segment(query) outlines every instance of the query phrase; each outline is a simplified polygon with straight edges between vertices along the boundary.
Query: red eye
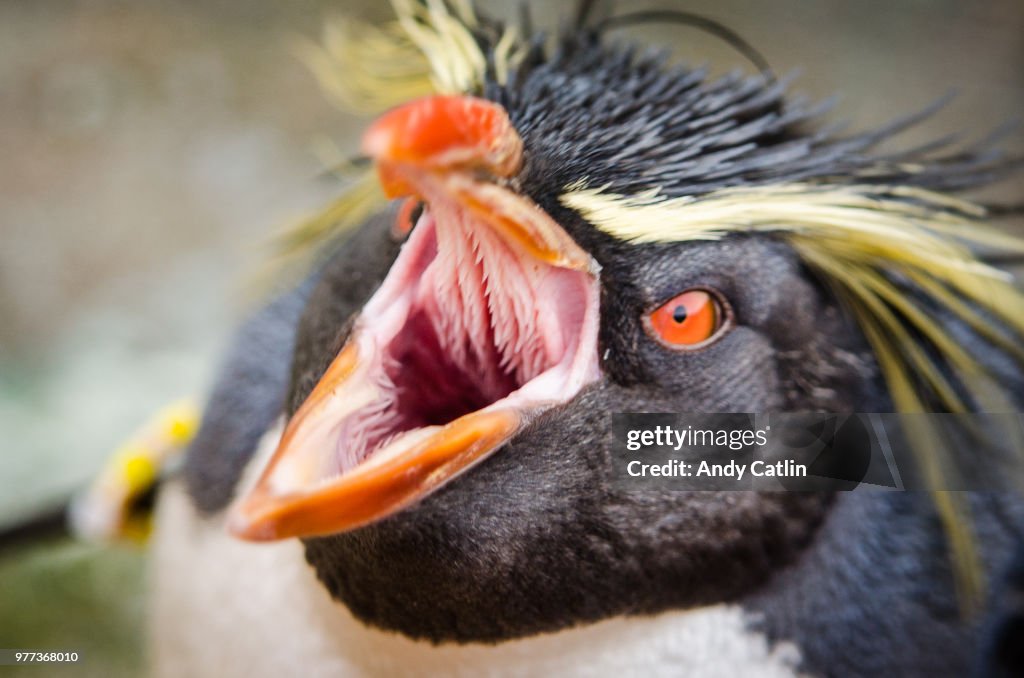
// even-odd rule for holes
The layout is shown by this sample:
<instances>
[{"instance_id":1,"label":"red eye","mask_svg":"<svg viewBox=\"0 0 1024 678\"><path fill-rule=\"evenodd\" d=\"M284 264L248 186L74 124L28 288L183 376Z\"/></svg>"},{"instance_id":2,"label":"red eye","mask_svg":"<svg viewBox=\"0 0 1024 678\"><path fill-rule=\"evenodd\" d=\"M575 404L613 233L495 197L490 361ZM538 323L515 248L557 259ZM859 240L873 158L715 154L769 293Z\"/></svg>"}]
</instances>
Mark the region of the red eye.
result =
<instances>
[{"instance_id":1,"label":"red eye","mask_svg":"<svg viewBox=\"0 0 1024 678\"><path fill-rule=\"evenodd\" d=\"M719 302L712 294L704 290L695 289L684 292L671 299L649 314L649 326L656 338L669 347L683 348L700 346L713 337L723 324L723 311Z\"/></svg>"}]
</instances>

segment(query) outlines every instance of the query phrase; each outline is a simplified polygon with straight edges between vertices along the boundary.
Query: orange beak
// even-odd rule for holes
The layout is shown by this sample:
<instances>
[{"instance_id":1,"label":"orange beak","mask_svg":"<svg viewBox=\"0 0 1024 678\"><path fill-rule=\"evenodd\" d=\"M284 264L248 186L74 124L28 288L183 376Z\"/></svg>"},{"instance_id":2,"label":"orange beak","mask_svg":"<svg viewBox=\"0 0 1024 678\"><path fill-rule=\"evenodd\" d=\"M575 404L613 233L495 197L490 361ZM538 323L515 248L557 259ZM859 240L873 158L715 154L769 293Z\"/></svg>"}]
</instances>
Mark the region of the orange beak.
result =
<instances>
[{"instance_id":1,"label":"orange beak","mask_svg":"<svg viewBox=\"0 0 1024 678\"><path fill-rule=\"evenodd\" d=\"M339 354L316 387L288 424L277 449L260 480L245 500L234 507L228 527L237 536L252 540L267 540L341 532L387 516L423 496L470 465L485 452L507 439L518 429L521 422L514 411L499 411L467 415L407 448L399 455L379 454L316 491L305 491L301 488L315 488L323 474L317 452L326 442L322 427L337 419L335 394L352 375L357 363L357 348L350 342Z\"/></svg>"},{"instance_id":2,"label":"orange beak","mask_svg":"<svg viewBox=\"0 0 1024 678\"><path fill-rule=\"evenodd\" d=\"M480 219L497 229L533 256L552 265L583 270L590 268L590 258L545 214L534 205L520 199L492 181L476 181L477 174L492 180L508 179L519 171L523 158L523 144L504 110L492 102L468 96L437 96L419 100L392 110L373 123L363 138L362 151L376 160L379 178L386 195L395 198L412 195L420 197L441 179L460 202Z\"/></svg>"},{"instance_id":3,"label":"orange beak","mask_svg":"<svg viewBox=\"0 0 1024 678\"><path fill-rule=\"evenodd\" d=\"M390 197L412 196L426 202L432 215L420 220L381 287L364 308L347 343L287 425L277 448L254 487L231 508L228 528L238 537L255 540L330 534L353 529L388 516L421 499L496 451L540 411L575 395L584 384L596 378L597 289L596 264L547 214L527 199L498 184L515 175L523 162L523 144L503 109L493 103L470 97L439 96L420 100L387 113L372 125L363 138L363 150L375 160L383 187ZM535 296L561 296L556 303L573 305L572 322L557 326L560 309L529 314L555 318L552 326L536 329L541 343L529 344L531 329L510 323L524 333L518 344L538 346L531 361L546 370L496 391L480 403L485 406L451 416L423 415L412 425L404 422L374 444L364 443L365 419L415 408L414 385L393 393L387 387L424 368L400 347L427 342L413 333L425 331L411 320L440 305L418 301L434 293L423 280L446 272L426 260L456 233L449 223L471 224L476 236L493 243L496 261L480 263L490 275L517 275L524 269L544 276L523 284L558 285L560 292ZM453 368L461 384L487 381L467 368ZM492 308L492 325L506 311ZM447 327L459 324L448 317L437 325ZM504 364L516 365L517 356L510 354Z\"/></svg>"},{"instance_id":4,"label":"orange beak","mask_svg":"<svg viewBox=\"0 0 1024 678\"><path fill-rule=\"evenodd\" d=\"M511 177L519 170L522 160L522 142L503 109L491 102L467 96L437 96L419 100L392 110L374 122L363 136L362 149L365 154L377 160L382 185L388 197L395 198L414 192L413 187L401 180L401 167L443 172L480 170L501 178Z\"/></svg>"}]
</instances>

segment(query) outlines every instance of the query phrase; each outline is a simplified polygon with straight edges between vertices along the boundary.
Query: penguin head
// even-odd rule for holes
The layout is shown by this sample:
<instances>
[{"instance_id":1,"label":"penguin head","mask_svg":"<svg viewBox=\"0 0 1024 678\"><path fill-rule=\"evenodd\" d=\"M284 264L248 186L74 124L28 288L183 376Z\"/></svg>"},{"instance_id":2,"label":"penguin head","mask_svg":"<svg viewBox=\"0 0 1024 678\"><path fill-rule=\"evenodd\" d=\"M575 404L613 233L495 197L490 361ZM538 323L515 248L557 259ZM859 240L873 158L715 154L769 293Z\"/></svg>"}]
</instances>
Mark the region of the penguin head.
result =
<instances>
[{"instance_id":1,"label":"penguin head","mask_svg":"<svg viewBox=\"0 0 1024 678\"><path fill-rule=\"evenodd\" d=\"M980 218L970 205L939 192L989 180L998 161L978 151L936 159L927 148L891 157L870 150L915 119L853 137L839 137L816 125L817 107L787 98L784 87L767 75L709 80L703 72L665 64L663 56L612 43L597 28L575 27L549 52L492 22L446 14L443 22L410 8L405 27L441 40L426 50L449 92L428 95L391 109L370 125L361 142L386 197L402 201L396 215L371 221L325 268L298 325L284 435L257 483L233 507L229 524L235 535L254 540L302 538L310 564L331 594L367 623L434 641L498 641L616 615L695 606L736 599L800 555L829 509L829 494L802 493L626 491L613 480L611 419L618 412L887 411L900 406L892 384L910 384L917 402L940 401L945 392L914 376L916 353L898 341L930 331L895 302L940 283L973 300L969 280L957 276L972 255L948 244L950 229L970 230ZM460 57L447 43L461 36L471 37Z\"/></svg>"}]
</instances>

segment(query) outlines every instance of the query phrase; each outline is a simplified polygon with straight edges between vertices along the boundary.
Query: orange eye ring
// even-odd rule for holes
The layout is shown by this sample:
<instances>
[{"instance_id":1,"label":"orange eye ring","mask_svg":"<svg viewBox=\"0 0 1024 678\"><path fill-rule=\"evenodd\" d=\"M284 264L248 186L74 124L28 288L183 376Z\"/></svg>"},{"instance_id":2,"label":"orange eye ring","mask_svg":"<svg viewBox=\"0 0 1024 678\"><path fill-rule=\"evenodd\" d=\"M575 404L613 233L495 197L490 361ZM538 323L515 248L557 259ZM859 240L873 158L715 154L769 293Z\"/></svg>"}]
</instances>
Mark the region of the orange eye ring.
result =
<instances>
[{"instance_id":1,"label":"orange eye ring","mask_svg":"<svg viewBox=\"0 0 1024 678\"><path fill-rule=\"evenodd\" d=\"M683 292L670 299L648 314L645 319L645 324L650 334L663 345L674 350L693 350L706 346L719 336L729 317L727 309L716 294L704 289L691 289Z\"/></svg>"}]
</instances>

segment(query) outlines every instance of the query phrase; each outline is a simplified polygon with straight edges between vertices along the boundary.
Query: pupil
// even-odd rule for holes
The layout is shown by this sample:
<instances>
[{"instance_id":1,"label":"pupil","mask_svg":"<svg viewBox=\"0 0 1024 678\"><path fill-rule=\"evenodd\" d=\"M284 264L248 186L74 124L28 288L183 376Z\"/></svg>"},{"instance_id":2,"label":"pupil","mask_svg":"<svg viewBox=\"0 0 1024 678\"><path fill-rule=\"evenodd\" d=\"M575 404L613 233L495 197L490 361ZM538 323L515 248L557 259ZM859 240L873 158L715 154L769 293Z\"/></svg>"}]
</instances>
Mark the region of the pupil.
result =
<instances>
[{"instance_id":1,"label":"pupil","mask_svg":"<svg viewBox=\"0 0 1024 678\"><path fill-rule=\"evenodd\" d=\"M683 305L679 305L674 309L672 317L675 322L681 324L686 320L688 314L686 309Z\"/></svg>"}]
</instances>

